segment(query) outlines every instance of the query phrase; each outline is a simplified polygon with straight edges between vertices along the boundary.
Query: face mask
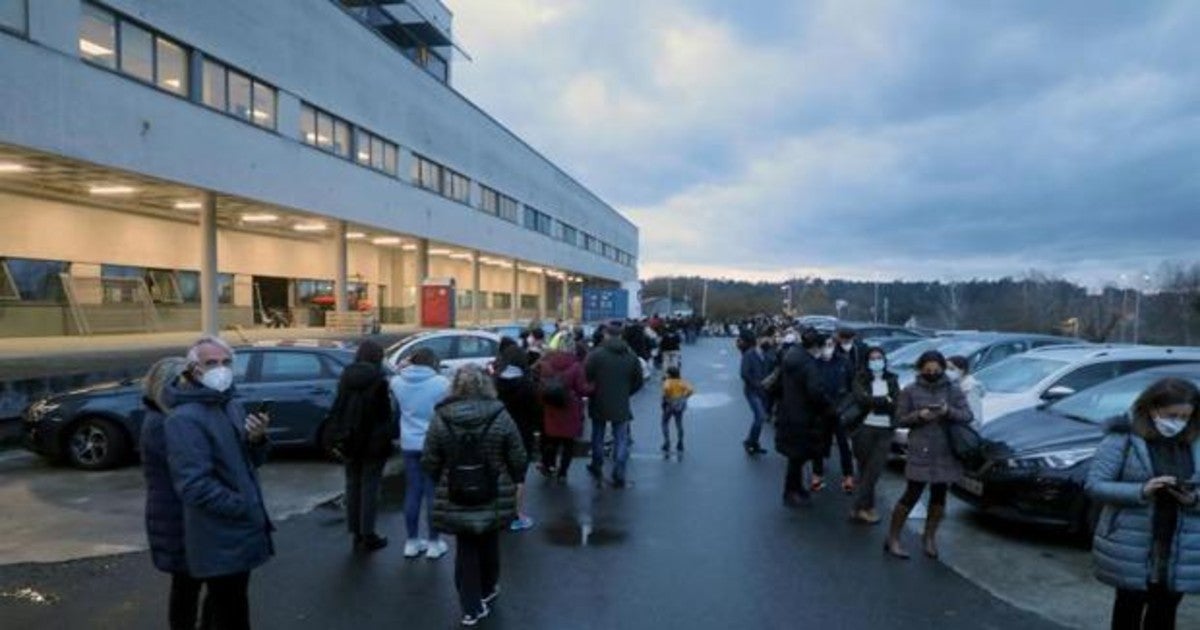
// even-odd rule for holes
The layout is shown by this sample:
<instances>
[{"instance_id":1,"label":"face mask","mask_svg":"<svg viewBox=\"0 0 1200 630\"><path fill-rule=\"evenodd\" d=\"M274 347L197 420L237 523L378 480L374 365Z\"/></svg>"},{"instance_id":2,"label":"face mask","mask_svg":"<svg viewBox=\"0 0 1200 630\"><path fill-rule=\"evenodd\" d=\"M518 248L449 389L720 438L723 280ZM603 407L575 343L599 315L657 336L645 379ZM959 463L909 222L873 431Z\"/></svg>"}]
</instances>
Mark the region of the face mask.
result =
<instances>
[{"instance_id":1,"label":"face mask","mask_svg":"<svg viewBox=\"0 0 1200 630\"><path fill-rule=\"evenodd\" d=\"M1155 417L1154 421L1157 431L1164 437L1171 438L1178 434L1186 428L1188 421L1186 419L1171 417Z\"/></svg>"},{"instance_id":2,"label":"face mask","mask_svg":"<svg viewBox=\"0 0 1200 630\"><path fill-rule=\"evenodd\" d=\"M936 383L941 380L943 374L939 372L940 373L922 373L921 378L926 382L931 384Z\"/></svg>"},{"instance_id":3,"label":"face mask","mask_svg":"<svg viewBox=\"0 0 1200 630\"><path fill-rule=\"evenodd\" d=\"M952 381L956 382L960 379L962 374L959 370L954 369L950 369L945 372L946 376Z\"/></svg>"},{"instance_id":4,"label":"face mask","mask_svg":"<svg viewBox=\"0 0 1200 630\"><path fill-rule=\"evenodd\" d=\"M841 348L846 352L850 352L851 351L853 347L853 343L851 342L846 342L841 344Z\"/></svg>"},{"instance_id":5,"label":"face mask","mask_svg":"<svg viewBox=\"0 0 1200 630\"><path fill-rule=\"evenodd\" d=\"M885 361L880 359L875 359L868 362L869 369L873 372L878 373L883 372L885 367Z\"/></svg>"},{"instance_id":6,"label":"face mask","mask_svg":"<svg viewBox=\"0 0 1200 630\"><path fill-rule=\"evenodd\" d=\"M830 347L824 347L821 352L821 357L827 360L832 358L834 353L834 349Z\"/></svg>"},{"instance_id":7,"label":"face mask","mask_svg":"<svg viewBox=\"0 0 1200 630\"><path fill-rule=\"evenodd\" d=\"M200 379L201 383L208 388L220 392L224 392L229 389L233 382L234 376L233 371L230 367L222 366L218 366L203 373Z\"/></svg>"}]
</instances>

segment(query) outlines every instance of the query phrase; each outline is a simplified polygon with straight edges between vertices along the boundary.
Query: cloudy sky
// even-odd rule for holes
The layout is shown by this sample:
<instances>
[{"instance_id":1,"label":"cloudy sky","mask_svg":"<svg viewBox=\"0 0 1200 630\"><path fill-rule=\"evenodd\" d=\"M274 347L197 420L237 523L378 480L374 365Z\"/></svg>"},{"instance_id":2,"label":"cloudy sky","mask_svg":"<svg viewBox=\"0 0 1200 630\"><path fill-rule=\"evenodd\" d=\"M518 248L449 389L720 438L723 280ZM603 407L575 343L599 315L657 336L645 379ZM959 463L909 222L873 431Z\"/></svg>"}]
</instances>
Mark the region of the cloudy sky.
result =
<instances>
[{"instance_id":1,"label":"cloudy sky","mask_svg":"<svg viewBox=\"0 0 1200 630\"><path fill-rule=\"evenodd\" d=\"M945 2L825 0L445 0L455 13L456 36L475 61L457 61L454 83L462 91L641 226L641 274L690 273L756 279L805 274L861 278L942 279L1018 275L1033 267L1091 284L1154 270L1163 259L1200 259L1200 2L1132 0Z\"/></svg>"}]
</instances>

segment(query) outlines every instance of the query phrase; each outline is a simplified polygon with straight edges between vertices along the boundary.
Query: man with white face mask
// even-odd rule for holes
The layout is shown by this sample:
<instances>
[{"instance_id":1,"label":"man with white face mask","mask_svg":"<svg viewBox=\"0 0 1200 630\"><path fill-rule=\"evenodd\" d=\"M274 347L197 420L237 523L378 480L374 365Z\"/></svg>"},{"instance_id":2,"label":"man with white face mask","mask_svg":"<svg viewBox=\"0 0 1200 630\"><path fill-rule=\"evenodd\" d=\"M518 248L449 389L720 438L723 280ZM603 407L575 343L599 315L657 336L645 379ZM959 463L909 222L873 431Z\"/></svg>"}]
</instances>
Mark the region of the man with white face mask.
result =
<instances>
[{"instance_id":1,"label":"man with white face mask","mask_svg":"<svg viewBox=\"0 0 1200 630\"><path fill-rule=\"evenodd\" d=\"M264 413L248 415L234 397L234 351L227 343L216 337L203 337L187 352L190 387L170 388L166 394L173 409L164 424L170 476L184 507L184 547L190 575L205 582L208 591L201 616L217 628L249 628L248 584L251 571L266 562L274 552L271 536L273 528L265 507L256 470L266 460L268 416Z\"/></svg>"}]
</instances>

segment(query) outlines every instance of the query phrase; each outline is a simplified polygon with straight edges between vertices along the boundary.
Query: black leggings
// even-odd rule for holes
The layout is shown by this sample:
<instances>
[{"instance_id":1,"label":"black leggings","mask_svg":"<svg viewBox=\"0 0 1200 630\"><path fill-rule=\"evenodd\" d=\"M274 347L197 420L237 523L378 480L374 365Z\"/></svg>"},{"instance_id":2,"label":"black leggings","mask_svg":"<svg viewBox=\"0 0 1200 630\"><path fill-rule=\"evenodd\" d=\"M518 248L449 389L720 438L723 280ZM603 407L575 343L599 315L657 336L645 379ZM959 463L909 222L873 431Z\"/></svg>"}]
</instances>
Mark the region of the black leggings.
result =
<instances>
[{"instance_id":1,"label":"black leggings","mask_svg":"<svg viewBox=\"0 0 1200 630\"><path fill-rule=\"evenodd\" d=\"M195 630L198 613L200 595L203 581L193 578L185 572L177 572L172 574L168 614L169 618L169 627L173 630Z\"/></svg>"},{"instance_id":2,"label":"black leggings","mask_svg":"<svg viewBox=\"0 0 1200 630\"><path fill-rule=\"evenodd\" d=\"M1134 590L1118 589L1114 603L1111 630L1174 630L1175 626L1177 608L1182 598L1182 594L1169 591L1162 584L1150 584L1147 590Z\"/></svg>"},{"instance_id":3,"label":"black leggings","mask_svg":"<svg viewBox=\"0 0 1200 630\"><path fill-rule=\"evenodd\" d=\"M543 434L541 442L542 446L542 465L547 469L554 468L557 464L556 472L559 477L566 477L574 455L575 440L571 438L550 437Z\"/></svg>"},{"instance_id":4,"label":"black leggings","mask_svg":"<svg viewBox=\"0 0 1200 630\"><path fill-rule=\"evenodd\" d=\"M904 493L897 502L910 508L916 505L920 498L927 484L925 482L909 480ZM928 484L930 487L930 506L945 507L947 498L948 484L943 483Z\"/></svg>"}]
</instances>

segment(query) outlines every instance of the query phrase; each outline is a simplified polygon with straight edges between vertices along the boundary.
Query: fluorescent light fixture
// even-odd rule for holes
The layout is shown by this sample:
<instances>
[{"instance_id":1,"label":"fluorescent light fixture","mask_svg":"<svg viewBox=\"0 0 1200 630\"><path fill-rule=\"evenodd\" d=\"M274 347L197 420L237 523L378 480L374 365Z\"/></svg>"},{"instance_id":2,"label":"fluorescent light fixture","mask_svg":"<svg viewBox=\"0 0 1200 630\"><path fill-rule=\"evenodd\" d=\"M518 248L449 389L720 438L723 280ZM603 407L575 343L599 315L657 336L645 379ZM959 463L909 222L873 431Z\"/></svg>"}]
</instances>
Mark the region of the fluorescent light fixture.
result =
<instances>
[{"instance_id":1,"label":"fluorescent light fixture","mask_svg":"<svg viewBox=\"0 0 1200 630\"><path fill-rule=\"evenodd\" d=\"M538 267L522 267L522 271L534 273L542 273L542 268Z\"/></svg>"},{"instance_id":2,"label":"fluorescent light fixture","mask_svg":"<svg viewBox=\"0 0 1200 630\"><path fill-rule=\"evenodd\" d=\"M0 162L0 174L13 173L21 173L29 171L29 167L19 163L11 162Z\"/></svg>"},{"instance_id":3,"label":"fluorescent light fixture","mask_svg":"<svg viewBox=\"0 0 1200 630\"><path fill-rule=\"evenodd\" d=\"M328 226L322 222L307 222L305 223L298 223L293 225L293 230L300 232L322 232L328 229Z\"/></svg>"},{"instance_id":4,"label":"fluorescent light fixture","mask_svg":"<svg viewBox=\"0 0 1200 630\"><path fill-rule=\"evenodd\" d=\"M305 137L306 141L310 144L316 143L316 139L317 137L315 133L311 132L306 132Z\"/></svg>"},{"instance_id":5,"label":"fluorescent light fixture","mask_svg":"<svg viewBox=\"0 0 1200 630\"><path fill-rule=\"evenodd\" d=\"M162 82L166 85L173 88L181 88L181 81L178 79L167 79Z\"/></svg>"},{"instance_id":6,"label":"fluorescent light fixture","mask_svg":"<svg viewBox=\"0 0 1200 630\"><path fill-rule=\"evenodd\" d=\"M402 240L400 237L388 236L390 237L379 237L372 239L372 243L376 245L396 245L401 244ZM407 249L407 245L405 248Z\"/></svg>"},{"instance_id":7,"label":"fluorescent light fixture","mask_svg":"<svg viewBox=\"0 0 1200 630\"><path fill-rule=\"evenodd\" d=\"M113 54L113 50L86 39L79 39L79 49L86 55L94 57L101 56L109 56Z\"/></svg>"},{"instance_id":8,"label":"fluorescent light fixture","mask_svg":"<svg viewBox=\"0 0 1200 630\"><path fill-rule=\"evenodd\" d=\"M255 108L252 112L253 117L258 120L266 120L270 118L269 113Z\"/></svg>"},{"instance_id":9,"label":"fluorescent light fixture","mask_svg":"<svg viewBox=\"0 0 1200 630\"><path fill-rule=\"evenodd\" d=\"M448 249L430 249L428 252L429 255L443 256L448 255L452 252Z\"/></svg>"},{"instance_id":10,"label":"fluorescent light fixture","mask_svg":"<svg viewBox=\"0 0 1200 630\"><path fill-rule=\"evenodd\" d=\"M402 250L405 251L416 251L419 247L415 244L406 244L402 246Z\"/></svg>"},{"instance_id":11,"label":"fluorescent light fixture","mask_svg":"<svg viewBox=\"0 0 1200 630\"><path fill-rule=\"evenodd\" d=\"M357 155L359 161L370 161L370 156L369 152L359 151Z\"/></svg>"},{"instance_id":12,"label":"fluorescent light fixture","mask_svg":"<svg viewBox=\"0 0 1200 630\"><path fill-rule=\"evenodd\" d=\"M241 221L249 223L271 223L279 220L278 216L274 214L264 213L250 213L241 215Z\"/></svg>"},{"instance_id":13,"label":"fluorescent light fixture","mask_svg":"<svg viewBox=\"0 0 1200 630\"><path fill-rule=\"evenodd\" d=\"M472 260L472 255L468 253L459 253L455 254L451 254L449 257L452 259L469 261Z\"/></svg>"},{"instance_id":14,"label":"fluorescent light fixture","mask_svg":"<svg viewBox=\"0 0 1200 630\"><path fill-rule=\"evenodd\" d=\"M329 144L332 140L327 136L319 134L316 137L316 142L319 144Z\"/></svg>"},{"instance_id":15,"label":"fluorescent light fixture","mask_svg":"<svg viewBox=\"0 0 1200 630\"><path fill-rule=\"evenodd\" d=\"M127 185L117 185L94 185L89 188L89 193L95 195L127 195L136 192L136 189Z\"/></svg>"},{"instance_id":16,"label":"fluorescent light fixture","mask_svg":"<svg viewBox=\"0 0 1200 630\"><path fill-rule=\"evenodd\" d=\"M366 238L366 234L362 232L346 232L345 238L349 240L354 240Z\"/></svg>"},{"instance_id":17,"label":"fluorescent light fixture","mask_svg":"<svg viewBox=\"0 0 1200 630\"><path fill-rule=\"evenodd\" d=\"M174 208L178 210L200 210L204 205L199 201L178 201L174 203Z\"/></svg>"}]
</instances>

